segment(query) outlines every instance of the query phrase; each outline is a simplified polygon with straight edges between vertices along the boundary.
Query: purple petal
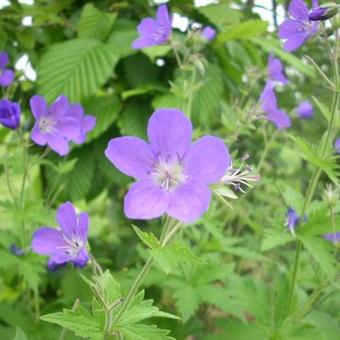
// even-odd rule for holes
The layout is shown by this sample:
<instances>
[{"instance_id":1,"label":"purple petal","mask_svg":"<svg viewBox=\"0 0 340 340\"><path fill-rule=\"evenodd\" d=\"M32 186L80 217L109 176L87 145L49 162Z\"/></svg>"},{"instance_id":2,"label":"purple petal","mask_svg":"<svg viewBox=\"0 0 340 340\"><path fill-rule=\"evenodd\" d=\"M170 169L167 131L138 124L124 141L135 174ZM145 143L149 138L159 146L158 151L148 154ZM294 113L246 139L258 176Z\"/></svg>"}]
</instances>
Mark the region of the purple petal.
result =
<instances>
[{"instance_id":1,"label":"purple petal","mask_svg":"<svg viewBox=\"0 0 340 340\"><path fill-rule=\"evenodd\" d=\"M149 145L143 140L136 137L131 137L127 136L125 137L121 137L115 138L110 141L106 150L105 151L105 155L113 164L116 167L122 172L127 175L138 179L142 179L146 177L150 172L155 161L153 153L152 153Z\"/></svg>"},{"instance_id":2,"label":"purple petal","mask_svg":"<svg viewBox=\"0 0 340 340\"><path fill-rule=\"evenodd\" d=\"M278 34L281 39L287 39L299 32L304 31L304 28L303 23L300 22L295 20L289 19L287 19L280 25Z\"/></svg>"},{"instance_id":3,"label":"purple petal","mask_svg":"<svg viewBox=\"0 0 340 340\"><path fill-rule=\"evenodd\" d=\"M0 70L3 70L9 62L8 54L5 52L0 52Z\"/></svg>"},{"instance_id":4,"label":"purple petal","mask_svg":"<svg viewBox=\"0 0 340 340\"><path fill-rule=\"evenodd\" d=\"M47 143L46 135L41 133L38 123L35 123L32 130L31 134L31 138L34 142L35 143L42 146L46 145Z\"/></svg>"},{"instance_id":5,"label":"purple petal","mask_svg":"<svg viewBox=\"0 0 340 340\"><path fill-rule=\"evenodd\" d=\"M336 152L340 154L340 138L338 138L335 140L334 147L335 145Z\"/></svg>"},{"instance_id":6,"label":"purple petal","mask_svg":"<svg viewBox=\"0 0 340 340\"><path fill-rule=\"evenodd\" d=\"M11 129L16 129L19 127L21 114L20 107L18 103L12 102L6 99L2 99L1 101L0 99L0 123L4 126Z\"/></svg>"},{"instance_id":7,"label":"purple petal","mask_svg":"<svg viewBox=\"0 0 340 340\"><path fill-rule=\"evenodd\" d=\"M291 125L291 120L287 113L279 109L276 109L271 112L267 113L266 118L266 119L270 121L279 129L285 129L290 127Z\"/></svg>"},{"instance_id":8,"label":"purple petal","mask_svg":"<svg viewBox=\"0 0 340 340\"><path fill-rule=\"evenodd\" d=\"M59 225L63 233L67 238L72 239L77 235L77 228L78 220L77 215L73 206L71 202L67 202L65 203L60 205L60 206L57 211L56 216L57 222Z\"/></svg>"},{"instance_id":9,"label":"purple petal","mask_svg":"<svg viewBox=\"0 0 340 340\"><path fill-rule=\"evenodd\" d=\"M142 22L138 25L137 29L140 35L146 37L147 37L156 31L157 31L157 27L158 28L156 20L152 18L146 18L141 21Z\"/></svg>"},{"instance_id":10,"label":"purple petal","mask_svg":"<svg viewBox=\"0 0 340 340\"><path fill-rule=\"evenodd\" d=\"M178 157L182 159L190 146L192 135L192 125L189 119L185 115L184 113L177 109L171 109L163 108L155 111L149 119L148 128L148 136L152 150L155 154L160 156L165 159L174 158L178 159Z\"/></svg>"},{"instance_id":11,"label":"purple petal","mask_svg":"<svg viewBox=\"0 0 340 340\"><path fill-rule=\"evenodd\" d=\"M70 140L77 138L81 132L81 127L80 123L82 123L78 121L73 117L63 116L58 120L55 127L58 132L59 135L67 139L72 139Z\"/></svg>"},{"instance_id":12,"label":"purple petal","mask_svg":"<svg viewBox=\"0 0 340 340\"><path fill-rule=\"evenodd\" d=\"M284 50L285 50L289 52L293 51L302 46L306 40L309 36L309 34L304 32L300 32L302 33L298 33L290 37L284 44Z\"/></svg>"},{"instance_id":13,"label":"purple petal","mask_svg":"<svg viewBox=\"0 0 340 340\"><path fill-rule=\"evenodd\" d=\"M3 72L0 76L0 85L4 87L6 87L10 85L13 82L14 78L14 72L11 70L7 69L3 71Z\"/></svg>"},{"instance_id":14,"label":"purple petal","mask_svg":"<svg viewBox=\"0 0 340 340\"><path fill-rule=\"evenodd\" d=\"M170 203L168 207L166 212L172 217L181 221L185 223L191 223L199 218L208 210L210 202L211 197L211 193L209 189L205 184L195 181L190 182L178 187L171 195L170 199Z\"/></svg>"},{"instance_id":15,"label":"purple petal","mask_svg":"<svg viewBox=\"0 0 340 340\"><path fill-rule=\"evenodd\" d=\"M63 251L61 251L54 254L49 258L48 262L48 266L49 270L54 271L59 268L71 261L72 261L73 257L65 252Z\"/></svg>"},{"instance_id":16,"label":"purple petal","mask_svg":"<svg viewBox=\"0 0 340 340\"><path fill-rule=\"evenodd\" d=\"M264 112L268 112L276 109L277 105L277 100L276 95L274 91L274 86L273 82L269 81L268 81L265 86L260 96L261 108Z\"/></svg>"},{"instance_id":17,"label":"purple petal","mask_svg":"<svg viewBox=\"0 0 340 340\"><path fill-rule=\"evenodd\" d=\"M61 96L58 97L50 107L49 109L49 113L51 116L52 117L59 117L67 114L69 108L69 104L68 100L66 96L61 95Z\"/></svg>"},{"instance_id":18,"label":"purple petal","mask_svg":"<svg viewBox=\"0 0 340 340\"><path fill-rule=\"evenodd\" d=\"M69 151L69 146L67 141L64 137L59 135L58 132L54 134L46 134L46 141L48 145L50 148L61 156L65 156Z\"/></svg>"},{"instance_id":19,"label":"purple petal","mask_svg":"<svg viewBox=\"0 0 340 340\"><path fill-rule=\"evenodd\" d=\"M88 252L85 247L81 249L81 250L78 254L76 258L72 260L72 264L73 263L75 267L81 268L85 266L88 262L90 258Z\"/></svg>"},{"instance_id":20,"label":"purple petal","mask_svg":"<svg viewBox=\"0 0 340 340\"><path fill-rule=\"evenodd\" d=\"M32 242L32 247L33 251L41 255L46 255L50 256L60 249L60 247L64 247L66 244L64 239L60 230L55 229L47 227L42 227L34 232Z\"/></svg>"},{"instance_id":21,"label":"purple petal","mask_svg":"<svg viewBox=\"0 0 340 340\"><path fill-rule=\"evenodd\" d=\"M96 124L96 118L94 116L88 115L84 117L82 123L82 127L85 133L87 133L93 130Z\"/></svg>"},{"instance_id":22,"label":"purple petal","mask_svg":"<svg viewBox=\"0 0 340 340\"><path fill-rule=\"evenodd\" d=\"M148 38L140 37L142 38L137 38L132 44L132 48L137 49L141 49L152 46L156 45L158 44L154 41Z\"/></svg>"},{"instance_id":23,"label":"purple petal","mask_svg":"<svg viewBox=\"0 0 340 340\"><path fill-rule=\"evenodd\" d=\"M302 119L306 119L311 118L314 116L314 109L311 103L307 101L305 101L301 103L296 109L297 116Z\"/></svg>"},{"instance_id":24,"label":"purple petal","mask_svg":"<svg viewBox=\"0 0 340 340\"><path fill-rule=\"evenodd\" d=\"M204 136L192 144L185 158L186 167L186 171L189 177L206 184L210 184L215 183L221 179L232 162L227 148L222 139L211 136Z\"/></svg>"},{"instance_id":25,"label":"purple petal","mask_svg":"<svg viewBox=\"0 0 340 340\"><path fill-rule=\"evenodd\" d=\"M289 7L288 9L291 16L302 21L308 21L308 17L309 11L307 6L305 2L301 0L292 0L289 5Z\"/></svg>"},{"instance_id":26,"label":"purple petal","mask_svg":"<svg viewBox=\"0 0 340 340\"><path fill-rule=\"evenodd\" d=\"M85 244L87 243L88 231L89 221L89 217L87 213L83 212L79 215L78 222L78 226L76 231L77 235L78 238L83 241L84 245Z\"/></svg>"},{"instance_id":27,"label":"purple petal","mask_svg":"<svg viewBox=\"0 0 340 340\"><path fill-rule=\"evenodd\" d=\"M202 37L209 41L213 40L215 38L216 34L216 30L214 29L210 26L206 26L202 31L201 33Z\"/></svg>"},{"instance_id":28,"label":"purple petal","mask_svg":"<svg viewBox=\"0 0 340 340\"><path fill-rule=\"evenodd\" d=\"M283 83L284 84L288 83L288 79L286 78L284 74L284 70L282 62L277 58L276 58L271 55L269 56L268 65L268 71L270 79L278 81Z\"/></svg>"},{"instance_id":29,"label":"purple petal","mask_svg":"<svg viewBox=\"0 0 340 340\"><path fill-rule=\"evenodd\" d=\"M168 205L169 199L168 193L154 183L153 181L145 179L145 180L140 181L133 184L128 192L125 197L124 204L124 211L126 216L131 219L151 219L159 217L164 214Z\"/></svg>"},{"instance_id":30,"label":"purple petal","mask_svg":"<svg viewBox=\"0 0 340 340\"><path fill-rule=\"evenodd\" d=\"M324 235L324 238L329 241L335 244L339 243L340 241L340 232L336 232L334 233L329 233Z\"/></svg>"},{"instance_id":31,"label":"purple petal","mask_svg":"<svg viewBox=\"0 0 340 340\"><path fill-rule=\"evenodd\" d=\"M164 28L168 28L171 27L171 23L169 13L166 5L160 5L157 10L156 17L157 24L164 27Z\"/></svg>"},{"instance_id":32,"label":"purple petal","mask_svg":"<svg viewBox=\"0 0 340 340\"><path fill-rule=\"evenodd\" d=\"M34 95L30 100L30 107L33 114L36 119L38 119L42 116L47 114L47 110L48 110L47 104L45 100L42 96Z\"/></svg>"}]
</instances>

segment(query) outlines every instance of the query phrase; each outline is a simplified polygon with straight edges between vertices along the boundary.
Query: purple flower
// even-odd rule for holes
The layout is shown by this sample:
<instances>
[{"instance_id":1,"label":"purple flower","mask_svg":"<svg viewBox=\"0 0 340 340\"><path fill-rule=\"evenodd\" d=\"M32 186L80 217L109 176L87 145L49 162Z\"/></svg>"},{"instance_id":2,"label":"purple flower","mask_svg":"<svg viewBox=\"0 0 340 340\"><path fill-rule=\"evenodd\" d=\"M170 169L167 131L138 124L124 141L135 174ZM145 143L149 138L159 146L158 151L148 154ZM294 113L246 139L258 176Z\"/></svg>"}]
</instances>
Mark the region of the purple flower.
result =
<instances>
[{"instance_id":1,"label":"purple flower","mask_svg":"<svg viewBox=\"0 0 340 340\"><path fill-rule=\"evenodd\" d=\"M207 27L204 27L201 33L201 36L208 41L210 41L214 39L216 35L216 30L210 26L205 26Z\"/></svg>"},{"instance_id":2,"label":"purple flower","mask_svg":"<svg viewBox=\"0 0 340 340\"><path fill-rule=\"evenodd\" d=\"M159 45L163 44L167 42L171 34L172 28L171 19L166 5L161 5L157 10L156 19L150 17L143 19L137 28L140 37L133 42L132 47L135 49L140 49L152 46Z\"/></svg>"},{"instance_id":3,"label":"purple flower","mask_svg":"<svg viewBox=\"0 0 340 340\"><path fill-rule=\"evenodd\" d=\"M287 212L286 219L286 225L288 229L293 235L295 234L295 230L297 226L300 222L300 218L296 211L293 208L289 207Z\"/></svg>"},{"instance_id":4,"label":"purple flower","mask_svg":"<svg viewBox=\"0 0 340 340\"><path fill-rule=\"evenodd\" d=\"M17 256L23 256L25 253L24 249L23 249L19 247L15 244L12 244L9 248L9 249L11 252L13 254Z\"/></svg>"},{"instance_id":5,"label":"purple flower","mask_svg":"<svg viewBox=\"0 0 340 340\"><path fill-rule=\"evenodd\" d=\"M10 129L16 129L19 127L20 123L20 117L21 115L20 106L18 103L12 102L6 99L2 99L1 101L0 99L0 124Z\"/></svg>"},{"instance_id":6,"label":"purple flower","mask_svg":"<svg viewBox=\"0 0 340 340\"><path fill-rule=\"evenodd\" d=\"M279 129L285 129L291 127L291 121L289 115L284 111L280 110L277 106L277 100L276 95L274 89L274 85L272 81L268 81L265 86L265 87L260 96L261 108L266 114L266 119L270 121Z\"/></svg>"},{"instance_id":7,"label":"purple flower","mask_svg":"<svg viewBox=\"0 0 340 340\"><path fill-rule=\"evenodd\" d=\"M31 98L30 103L31 110L36 120L31 135L32 140L39 145L47 145L53 150L62 156L66 155L69 151L69 141L73 141L78 144L80 144L84 142L86 138L86 133L93 129L95 124L95 119L91 116L85 116L83 110L79 104L70 104L65 96L60 96L49 108L43 97L35 95Z\"/></svg>"},{"instance_id":8,"label":"purple flower","mask_svg":"<svg viewBox=\"0 0 340 340\"><path fill-rule=\"evenodd\" d=\"M298 48L303 45L305 41L314 36L318 31L318 23L312 22L309 18L309 11L307 6L304 1L300 0L292 0L289 5L289 13L292 18L286 20L280 25L279 30L279 37L284 40L284 49L287 51L292 51Z\"/></svg>"},{"instance_id":9,"label":"purple flower","mask_svg":"<svg viewBox=\"0 0 340 340\"><path fill-rule=\"evenodd\" d=\"M106 157L122 172L129 176L134 177L137 181L133 184L125 197L124 208L126 216L132 219L149 219L156 218L166 213L170 216L186 223L192 222L199 218L209 207L211 195L209 185L219 181L231 164L231 159L227 148L221 139L211 136L205 136L192 143L192 124L182 111L177 109L163 108L155 111L150 118L147 129L149 144L139 138L127 136L111 139L105 153Z\"/></svg>"},{"instance_id":10,"label":"purple flower","mask_svg":"<svg viewBox=\"0 0 340 340\"><path fill-rule=\"evenodd\" d=\"M280 82L284 84L288 84L288 80L284 73L283 63L279 60L281 59L276 58L271 54L269 55L268 64L268 75L271 80Z\"/></svg>"},{"instance_id":11,"label":"purple flower","mask_svg":"<svg viewBox=\"0 0 340 340\"><path fill-rule=\"evenodd\" d=\"M324 238L329 241L335 244L340 243L340 232L337 232L333 233L329 233L324 235Z\"/></svg>"},{"instance_id":12,"label":"purple flower","mask_svg":"<svg viewBox=\"0 0 340 340\"><path fill-rule=\"evenodd\" d=\"M302 119L308 119L313 117L314 115L314 109L311 103L307 101L305 101L301 103L296 109L297 116Z\"/></svg>"},{"instance_id":13,"label":"purple flower","mask_svg":"<svg viewBox=\"0 0 340 340\"><path fill-rule=\"evenodd\" d=\"M324 21L329 19L338 14L338 8L334 7L333 8L327 7L317 7L319 8L315 8L309 15L309 19L312 21Z\"/></svg>"},{"instance_id":14,"label":"purple flower","mask_svg":"<svg viewBox=\"0 0 340 340\"><path fill-rule=\"evenodd\" d=\"M335 140L334 147L335 145L336 152L340 154L340 138L338 138Z\"/></svg>"},{"instance_id":15,"label":"purple flower","mask_svg":"<svg viewBox=\"0 0 340 340\"><path fill-rule=\"evenodd\" d=\"M83 212L78 217L73 206L70 202L66 202L59 207L56 215L56 219L61 229L57 229L49 227L41 227L33 233L32 246L33 251L41 255L45 255L50 257L48 261L48 267L53 270L57 267L65 265L69 262L73 263L73 265L80 268L86 265L89 260L89 255L86 248L88 231L89 219L88 214Z\"/></svg>"},{"instance_id":16,"label":"purple flower","mask_svg":"<svg viewBox=\"0 0 340 340\"><path fill-rule=\"evenodd\" d=\"M8 87L13 81L14 79L14 73L12 70L8 69L6 69L6 67L9 62L8 54L5 52L0 52L0 86L4 87Z\"/></svg>"}]
</instances>

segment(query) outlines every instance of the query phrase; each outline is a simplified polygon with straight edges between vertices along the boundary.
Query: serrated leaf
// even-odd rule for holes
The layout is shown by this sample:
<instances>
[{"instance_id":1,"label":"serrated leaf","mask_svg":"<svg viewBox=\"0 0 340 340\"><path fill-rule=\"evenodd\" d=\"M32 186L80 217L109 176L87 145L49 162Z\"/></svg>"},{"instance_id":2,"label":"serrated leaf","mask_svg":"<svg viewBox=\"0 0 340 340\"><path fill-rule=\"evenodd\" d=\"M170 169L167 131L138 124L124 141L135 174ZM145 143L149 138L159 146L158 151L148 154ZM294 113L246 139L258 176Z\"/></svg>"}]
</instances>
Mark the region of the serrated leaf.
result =
<instances>
[{"instance_id":1,"label":"serrated leaf","mask_svg":"<svg viewBox=\"0 0 340 340\"><path fill-rule=\"evenodd\" d=\"M161 246L158 240L155 236L154 234L150 233L144 232L141 230L136 226L132 225L133 228L140 240L145 244L151 249L159 249Z\"/></svg>"},{"instance_id":2,"label":"serrated leaf","mask_svg":"<svg viewBox=\"0 0 340 340\"><path fill-rule=\"evenodd\" d=\"M74 39L51 46L47 52L42 57L38 64L37 70L38 72L38 92L44 96L49 103L62 94L66 95L72 102L80 102L84 99L91 96L102 86L112 73L114 66L119 59L112 45L89 39Z\"/></svg>"},{"instance_id":3,"label":"serrated leaf","mask_svg":"<svg viewBox=\"0 0 340 340\"><path fill-rule=\"evenodd\" d=\"M75 311L65 309L61 312L50 314L45 315L40 318L47 322L54 323L59 325L74 332L76 335L84 337L95 337L97 338L104 335L103 327L104 325L99 324L93 317L91 313L84 308L80 306L78 306Z\"/></svg>"},{"instance_id":4,"label":"serrated leaf","mask_svg":"<svg viewBox=\"0 0 340 340\"><path fill-rule=\"evenodd\" d=\"M264 237L261 246L261 251L267 251L278 246L281 246L293 241L294 241L294 239L291 234L286 231L288 230L281 229L283 230L271 229L267 229L265 230L264 231Z\"/></svg>"},{"instance_id":5,"label":"serrated leaf","mask_svg":"<svg viewBox=\"0 0 340 340\"><path fill-rule=\"evenodd\" d=\"M92 3L89 3L84 6L79 23L78 30L78 37L82 39L85 38L93 38L104 41L108 36L112 28L114 23L117 16L116 13L106 13L96 8Z\"/></svg>"},{"instance_id":6,"label":"serrated leaf","mask_svg":"<svg viewBox=\"0 0 340 340\"><path fill-rule=\"evenodd\" d=\"M114 278L111 274L109 270L106 270L101 276L97 277L97 280L106 300L108 305L110 305L114 303L121 297L120 286L120 285Z\"/></svg>"},{"instance_id":7,"label":"serrated leaf","mask_svg":"<svg viewBox=\"0 0 340 340\"><path fill-rule=\"evenodd\" d=\"M164 330L159 328L155 325L154 325L132 324L134 325L128 325L123 328L119 329L119 330L122 334L124 337L124 339L131 340L174 340L174 338L169 336L168 337L169 332L168 330Z\"/></svg>"},{"instance_id":8,"label":"serrated leaf","mask_svg":"<svg viewBox=\"0 0 340 340\"><path fill-rule=\"evenodd\" d=\"M286 203L287 207L291 207L292 208L300 214L301 213L304 202L304 198L302 194L291 187L285 184L283 185L279 185L280 191Z\"/></svg>"},{"instance_id":9,"label":"serrated leaf","mask_svg":"<svg viewBox=\"0 0 340 340\"><path fill-rule=\"evenodd\" d=\"M186 285L175 291L174 295L176 306L182 317L183 321L184 322L188 321L189 318L194 315L198 308L200 303L200 297L198 293L195 289L194 287Z\"/></svg>"}]
</instances>

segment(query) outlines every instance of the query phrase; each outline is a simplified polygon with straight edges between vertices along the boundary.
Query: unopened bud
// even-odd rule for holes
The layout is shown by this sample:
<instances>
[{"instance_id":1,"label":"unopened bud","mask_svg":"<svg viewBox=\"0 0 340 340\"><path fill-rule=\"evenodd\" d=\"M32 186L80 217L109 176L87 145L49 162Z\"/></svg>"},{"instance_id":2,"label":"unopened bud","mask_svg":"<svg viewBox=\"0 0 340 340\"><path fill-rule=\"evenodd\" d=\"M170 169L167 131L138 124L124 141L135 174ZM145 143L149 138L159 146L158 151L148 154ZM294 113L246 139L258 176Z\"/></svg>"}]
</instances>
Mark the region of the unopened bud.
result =
<instances>
[{"instance_id":1,"label":"unopened bud","mask_svg":"<svg viewBox=\"0 0 340 340\"><path fill-rule=\"evenodd\" d=\"M335 16L338 12L338 8L336 7L318 7L309 14L309 19L312 21L324 21L329 19Z\"/></svg>"}]
</instances>

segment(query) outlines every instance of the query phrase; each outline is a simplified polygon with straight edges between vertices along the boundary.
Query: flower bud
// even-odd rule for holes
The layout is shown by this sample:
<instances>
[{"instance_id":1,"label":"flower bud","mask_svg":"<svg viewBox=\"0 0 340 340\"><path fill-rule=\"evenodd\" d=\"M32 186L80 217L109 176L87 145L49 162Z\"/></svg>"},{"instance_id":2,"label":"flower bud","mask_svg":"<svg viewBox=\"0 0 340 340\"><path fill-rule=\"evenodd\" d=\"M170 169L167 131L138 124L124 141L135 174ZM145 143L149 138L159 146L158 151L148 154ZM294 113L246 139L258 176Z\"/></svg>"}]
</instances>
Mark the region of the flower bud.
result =
<instances>
[{"instance_id":1,"label":"flower bud","mask_svg":"<svg viewBox=\"0 0 340 340\"><path fill-rule=\"evenodd\" d=\"M338 8L336 7L318 7L309 14L309 19L312 21L324 21L329 19L335 16L338 12Z\"/></svg>"},{"instance_id":2,"label":"flower bud","mask_svg":"<svg viewBox=\"0 0 340 340\"><path fill-rule=\"evenodd\" d=\"M7 128L12 129L14 130L18 128L20 124L20 115L21 117L20 107L18 103L12 102L6 99L2 99L1 101L0 99L0 124Z\"/></svg>"}]
</instances>

